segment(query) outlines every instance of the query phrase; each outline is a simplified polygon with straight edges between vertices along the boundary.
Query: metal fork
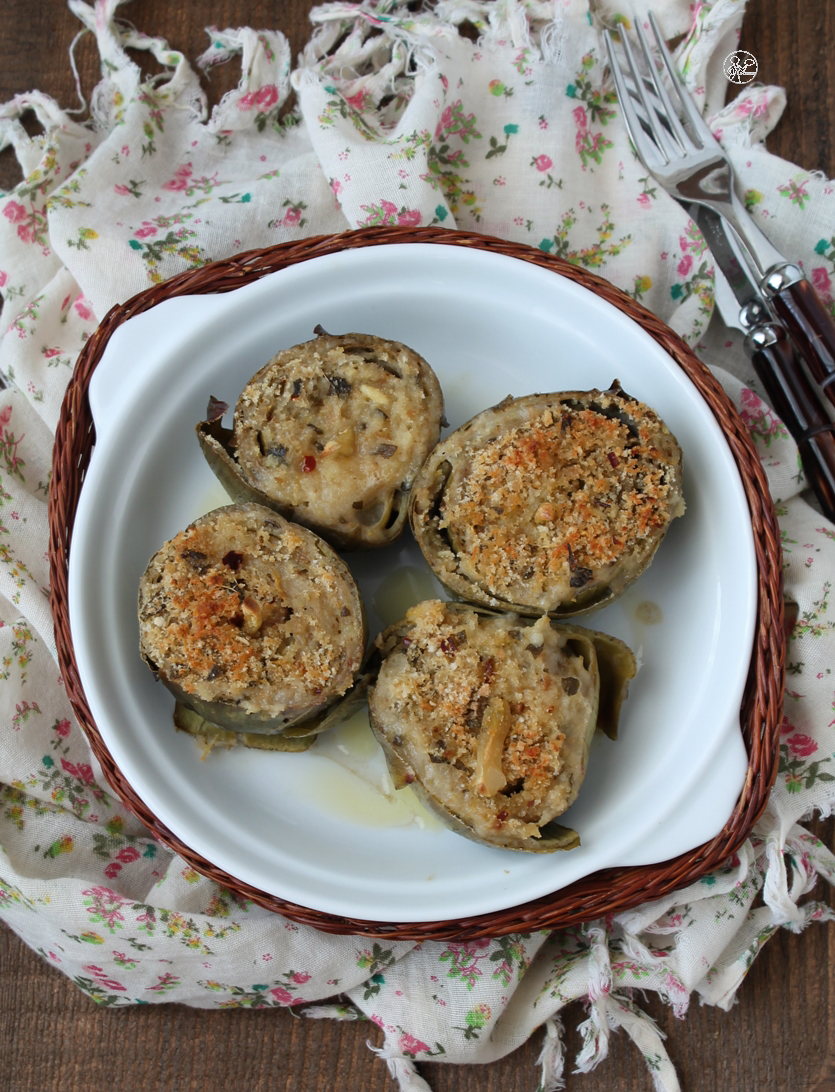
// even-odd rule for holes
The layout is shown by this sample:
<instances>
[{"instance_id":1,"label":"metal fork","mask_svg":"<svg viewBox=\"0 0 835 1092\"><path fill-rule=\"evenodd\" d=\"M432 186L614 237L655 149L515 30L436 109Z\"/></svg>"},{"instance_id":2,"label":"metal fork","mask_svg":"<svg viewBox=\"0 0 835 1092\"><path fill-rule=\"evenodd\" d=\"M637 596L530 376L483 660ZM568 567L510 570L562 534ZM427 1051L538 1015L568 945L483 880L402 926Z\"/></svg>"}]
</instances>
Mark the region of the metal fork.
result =
<instances>
[{"instance_id":1,"label":"metal fork","mask_svg":"<svg viewBox=\"0 0 835 1092\"><path fill-rule=\"evenodd\" d=\"M674 107L639 19L634 20L646 70L640 70L626 33L619 34L630 72L627 76L616 53L613 35L607 29L605 39L617 95L631 141L644 166L667 191L686 206L694 204L709 207L729 225L747 251L761 291L791 335L798 350L828 399L835 405L835 324L798 265L788 261L756 226L736 194L732 166L698 110L674 66L653 13L648 14L658 52L678 104Z\"/></svg>"},{"instance_id":2,"label":"metal fork","mask_svg":"<svg viewBox=\"0 0 835 1092\"><path fill-rule=\"evenodd\" d=\"M645 71L639 70L633 49L625 33L620 35L632 78L628 85L616 53L611 32L606 30L606 41L614 82L629 135L642 162L666 190L683 202L706 205L724 217L744 243L762 280L775 266L788 264L753 222L735 192L732 166L695 105L675 69L654 15L650 12L649 19L660 56L678 101L678 109L674 106L659 73L644 31L638 18L635 24L645 63ZM687 133L678 114L683 116L692 134Z\"/></svg>"}]
</instances>

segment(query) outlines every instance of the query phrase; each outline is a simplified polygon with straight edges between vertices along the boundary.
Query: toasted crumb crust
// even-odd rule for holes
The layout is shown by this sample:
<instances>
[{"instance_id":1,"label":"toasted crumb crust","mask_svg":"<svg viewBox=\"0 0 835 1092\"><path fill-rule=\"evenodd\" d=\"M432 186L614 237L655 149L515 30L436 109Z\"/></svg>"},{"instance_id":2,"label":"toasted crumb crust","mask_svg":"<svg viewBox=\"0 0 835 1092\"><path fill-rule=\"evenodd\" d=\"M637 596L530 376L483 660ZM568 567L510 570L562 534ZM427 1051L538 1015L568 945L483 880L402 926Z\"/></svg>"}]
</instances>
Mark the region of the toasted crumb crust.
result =
<instances>
[{"instance_id":1,"label":"toasted crumb crust","mask_svg":"<svg viewBox=\"0 0 835 1092\"><path fill-rule=\"evenodd\" d=\"M359 541L373 535L399 515L400 495L407 493L424 459L439 438L443 408L440 388L431 367L415 352L399 343L363 334L321 335L313 340L278 353L245 387L236 406L234 425L235 456L246 481L285 509L294 509L293 516L321 533L354 534Z\"/></svg>"},{"instance_id":2,"label":"toasted crumb crust","mask_svg":"<svg viewBox=\"0 0 835 1092\"><path fill-rule=\"evenodd\" d=\"M624 586L645 567L673 518L682 513L680 449L655 412L617 388L607 392L597 391L508 399L438 445L417 483L412 519L419 542L430 522L453 556L458 579L486 593L485 602L510 604L548 611L590 596L596 585ZM418 497L425 479L446 460L448 475L432 505ZM438 560L449 569L449 558Z\"/></svg>"},{"instance_id":3,"label":"toasted crumb crust","mask_svg":"<svg viewBox=\"0 0 835 1092\"><path fill-rule=\"evenodd\" d=\"M140 650L165 682L174 683L182 695L206 702L227 703L262 717L287 716L288 720L344 694L353 682L364 652L364 618L357 588L344 563L312 533L253 503L223 507L201 518L164 545L151 560L139 586Z\"/></svg>"},{"instance_id":4,"label":"toasted crumb crust","mask_svg":"<svg viewBox=\"0 0 835 1092\"><path fill-rule=\"evenodd\" d=\"M540 828L567 808L576 795L584 775L588 743L596 721L599 681L595 665L587 663L580 649L543 618L532 624L513 615L488 616L463 606L432 599L413 608L383 641L385 658L368 699L372 722L398 756L411 768L431 800L466 824L481 839L499 844L540 837Z\"/></svg>"}]
</instances>

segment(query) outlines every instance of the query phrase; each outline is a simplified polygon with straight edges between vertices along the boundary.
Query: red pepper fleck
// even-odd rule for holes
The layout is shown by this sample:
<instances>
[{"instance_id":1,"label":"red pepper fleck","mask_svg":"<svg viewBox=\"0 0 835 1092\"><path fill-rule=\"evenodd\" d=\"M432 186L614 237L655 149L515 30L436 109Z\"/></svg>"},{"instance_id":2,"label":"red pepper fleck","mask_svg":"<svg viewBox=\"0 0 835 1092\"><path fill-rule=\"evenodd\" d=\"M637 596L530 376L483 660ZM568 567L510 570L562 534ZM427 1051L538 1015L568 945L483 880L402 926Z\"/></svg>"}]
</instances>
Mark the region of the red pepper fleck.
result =
<instances>
[{"instance_id":1,"label":"red pepper fleck","mask_svg":"<svg viewBox=\"0 0 835 1092\"><path fill-rule=\"evenodd\" d=\"M619 465L619 460L615 453L610 451L607 454L608 459L612 467L615 468Z\"/></svg>"},{"instance_id":2,"label":"red pepper fleck","mask_svg":"<svg viewBox=\"0 0 835 1092\"><path fill-rule=\"evenodd\" d=\"M315 457L308 455L303 458L302 463L302 469L303 473L310 473L315 470L317 465Z\"/></svg>"}]
</instances>

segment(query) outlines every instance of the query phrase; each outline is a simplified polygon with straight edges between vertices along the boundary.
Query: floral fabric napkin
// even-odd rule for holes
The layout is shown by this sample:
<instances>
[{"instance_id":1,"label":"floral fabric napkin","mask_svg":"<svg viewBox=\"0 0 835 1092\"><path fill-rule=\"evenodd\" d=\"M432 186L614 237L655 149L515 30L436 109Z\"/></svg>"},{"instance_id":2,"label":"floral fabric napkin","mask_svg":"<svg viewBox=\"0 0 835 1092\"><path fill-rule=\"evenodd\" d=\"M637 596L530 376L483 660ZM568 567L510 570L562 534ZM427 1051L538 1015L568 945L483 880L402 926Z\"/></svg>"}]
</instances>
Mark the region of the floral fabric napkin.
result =
<instances>
[{"instance_id":1,"label":"floral fabric napkin","mask_svg":"<svg viewBox=\"0 0 835 1092\"><path fill-rule=\"evenodd\" d=\"M293 1006L306 1015L375 1021L386 1033L381 1053L404 1089L426 1088L416 1061L487 1062L506 1054L544 1025L541 1086L558 1088L565 1063L559 1014L575 998L586 1003L577 1068L586 1071L605 1057L611 1032L622 1027L645 1055L658 1089L679 1087L657 1029L639 1007L636 989L657 991L682 1016L693 998L728 1008L759 949L775 931L834 916L812 891L818 879L835 882L835 857L801 825L805 815L830 812L835 798L835 605L835 531L807 501L794 443L762 397L736 336L713 320L713 266L703 240L688 215L653 183L631 152L602 59L602 25L632 32L632 5L578 0L440 0L422 15L400 0L329 3L312 11L313 37L295 67L280 29L210 29L203 68L240 58L242 80L208 118L196 73L182 54L116 20L119 0L69 4L98 42L104 75L92 101L93 124L79 124L37 91L0 106L0 142L15 146L24 180L0 200L0 288L4 301L0 367L7 383L0 407L0 911L15 932L103 1006L175 1000L206 1008ZM200 876L141 828L107 786L75 721L57 672L48 597L46 502L52 441L66 383L81 347L111 306L177 272L265 244L377 223L465 228L524 242L598 272L651 308L686 339L721 379L750 429L766 468L784 536L786 594L796 603L778 778L767 812L737 856L697 884L655 903L580 928L473 942L384 943L325 935L270 914ZM830 182L768 154L762 143L785 105L781 89L748 84L727 105L722 60L735 48L744 2L655 1L667 37L684 36L676 52L686 79L732 159L746 203L778 247L799 261L834 311L835 199ZM145 80L125 49L153 53L164 74ZM44 136L30 139L17 119L29 109L43 122ZM281 113L293 90L297 106Z\"/></svg>"}]
</instances>

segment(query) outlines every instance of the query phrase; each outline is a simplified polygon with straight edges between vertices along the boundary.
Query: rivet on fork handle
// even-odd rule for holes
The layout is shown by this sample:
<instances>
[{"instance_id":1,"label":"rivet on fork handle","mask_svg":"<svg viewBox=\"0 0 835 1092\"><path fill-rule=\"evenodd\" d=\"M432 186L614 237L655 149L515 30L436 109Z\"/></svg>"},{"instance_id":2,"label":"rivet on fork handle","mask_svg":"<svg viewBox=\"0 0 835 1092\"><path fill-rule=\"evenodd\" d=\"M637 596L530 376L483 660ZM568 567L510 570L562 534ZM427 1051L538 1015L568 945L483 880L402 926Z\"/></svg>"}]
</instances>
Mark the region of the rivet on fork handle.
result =
<instances>
[{"instance_id":1,"label":"rivet on fork handle","mask_svg":"<svg viewBox=\"0 0 835 1092\"><path fill-rule=\"evenodd\" d=\"M798 352L829 402L835 407L835 324L813 287L796 265L788 264L771 270L763 282L762 289L770 301L774 312L792 337Z\"/></svg>"}]
</instances>

